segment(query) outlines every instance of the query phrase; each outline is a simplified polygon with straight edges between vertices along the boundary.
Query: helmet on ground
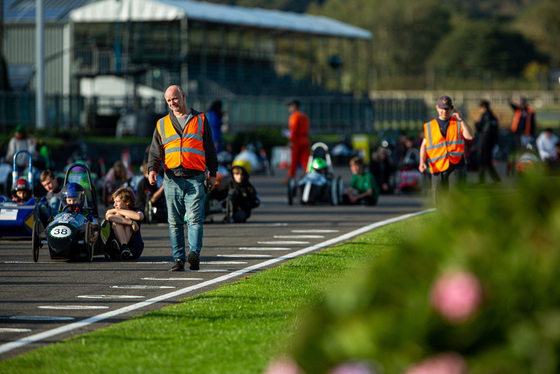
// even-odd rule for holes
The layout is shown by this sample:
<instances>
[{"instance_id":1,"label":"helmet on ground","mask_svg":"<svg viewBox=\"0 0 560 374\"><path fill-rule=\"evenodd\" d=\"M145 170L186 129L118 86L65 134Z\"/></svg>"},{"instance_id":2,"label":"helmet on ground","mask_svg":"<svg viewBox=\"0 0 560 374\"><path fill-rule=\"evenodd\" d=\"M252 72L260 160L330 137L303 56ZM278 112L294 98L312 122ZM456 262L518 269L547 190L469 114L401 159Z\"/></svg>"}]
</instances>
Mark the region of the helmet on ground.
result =
<instances>
[{"instance_id":1,"label":"helmet on ground","mask_svg":"<svg viewBox=\"0 0 560 374\"><path fill-rule=\"evenodd\" d=\"M63 205L76 205L82 207L85 201L85 190L81 185L77 183L72 182L68 184L63 188ZM72 204L68 203L68 198L72 198Z\"/></svg>"},{"instance_id":2,"label":"helmet on ground","mask_svg":"<svg viewBox=\"0 0 560 374\"><path fill-rule=\"evenodd\" d=\"M12 193L12 197L15 202L25 202L27 201L31 198L32 192L31 184L27 180L23 178L19 178L16 182L13 187ZM18 196L17 192L19 191L24 191L25 193L23 197Z\"/></svg>"},{"instance_id":3,"label":"helmet on ground","mask_svg":"<svg viewBox=\"0 0 560 374\"><path fill-rule=\"evenodd\" d=\"M325 160L321 158L315 158L312 163L312 166L313 170L318 171L320 171L326 168L327 168L327 164Z\"/></svg>"},{"instance_id":4,"label":"helmet on ground","mask_svg":"<svg viewBox=\"0 0 560 374\"><path fill-rule=\"evenodd\" d=\"M251 173L252 167L251 163L249 160L239 159L234 161L232 165L233 166L239 166L243 168L249 174Z\"/></svg>"}]
</instances>

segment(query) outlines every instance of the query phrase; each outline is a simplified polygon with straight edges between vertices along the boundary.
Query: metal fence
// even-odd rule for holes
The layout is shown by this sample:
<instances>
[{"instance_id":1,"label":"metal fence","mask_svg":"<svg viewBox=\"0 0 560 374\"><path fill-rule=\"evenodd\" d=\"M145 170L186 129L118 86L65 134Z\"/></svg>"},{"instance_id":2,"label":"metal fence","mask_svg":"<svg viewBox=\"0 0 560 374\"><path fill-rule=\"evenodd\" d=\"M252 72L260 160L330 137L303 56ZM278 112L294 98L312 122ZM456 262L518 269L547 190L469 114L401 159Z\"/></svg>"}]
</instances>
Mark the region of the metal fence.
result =
<instances>
[{"instance_id":1,"label":"metal fence","mask_svg":"<svg viewBox=\"0 0 560 374\"><path fill-rule=\"evenodd\" d=\"M438 96L443 93L418 91L412 92L392 91L390 92L374 92L369 98L363 97L356 98L348 96L300 97L302 108L310 117L311 133L316 134L341 134L370 133L387 128L404 129L420 129L423 123L435 114L434 106ZM140 112L151 114L140 117L152 121L153 117L166 115L167 107L162 95L161 100L152 98L108 97L98 97L90 98L55 95L46 95L46 122L48 130L67 131L79 130L91 134L115 134L117 119L124 114ZM222 99L228 132L240 132L259 127L287 127L289 114L286 103L289 99L285 97L247 96L241 97L237 96ZM555 91L513 92L479 92L471 91L445 93L453 97L456 106L474 109L482 98L490 100L495 108L500 105L504 107L509 106L509 99L525 95L536 108L553 108L560 109L560 93ZM35 93L0 92L0 132L9 134L19 123L33 127L35 123ZM204 112L217 97L198 96L187 99L189 106ZM156 123L151 123L136 128L152 128Z\"/></svg>"}]
</instances>

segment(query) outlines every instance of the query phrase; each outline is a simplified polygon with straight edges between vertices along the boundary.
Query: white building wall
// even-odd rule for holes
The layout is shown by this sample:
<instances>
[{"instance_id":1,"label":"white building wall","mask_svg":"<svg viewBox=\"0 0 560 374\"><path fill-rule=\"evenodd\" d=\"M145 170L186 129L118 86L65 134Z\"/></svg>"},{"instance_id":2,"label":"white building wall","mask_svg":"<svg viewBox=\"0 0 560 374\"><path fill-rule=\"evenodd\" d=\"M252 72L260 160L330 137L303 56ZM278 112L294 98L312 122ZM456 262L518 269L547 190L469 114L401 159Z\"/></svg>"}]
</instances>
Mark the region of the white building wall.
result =
<instances>
[{"instance_id":1,"label":"white building wall","mask_svg":"<svg viewBox=\"0 0 560 374\"><path fill-rule=\"evenodd\" d=\"M36 51L35 44L35 24L21 23L16 24L6 23L4 27L3 53L8 65L35 65L35 55ZM63 40L63 24L45 24L45 94L63 94L63 60L64 54L71 51L64 51ZM30 85L30 89L34 90L35 86L33 79Z\"/></svg>"}]
</instances>

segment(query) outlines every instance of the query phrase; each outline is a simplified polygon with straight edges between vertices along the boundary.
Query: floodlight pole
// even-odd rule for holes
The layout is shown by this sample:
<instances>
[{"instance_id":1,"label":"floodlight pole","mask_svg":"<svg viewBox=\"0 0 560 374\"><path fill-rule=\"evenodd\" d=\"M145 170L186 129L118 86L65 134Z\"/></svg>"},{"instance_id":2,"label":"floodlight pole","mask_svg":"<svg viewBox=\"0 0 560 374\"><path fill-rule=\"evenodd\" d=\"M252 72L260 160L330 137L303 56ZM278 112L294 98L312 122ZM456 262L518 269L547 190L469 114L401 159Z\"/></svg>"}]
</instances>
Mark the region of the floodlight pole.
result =
<instances>
[{"instance_id":1,"label":"floodlight pole","mask_svg":"<svg viewBox=\"0 0 560 374\"><path fill-rule=\"evenodd\" d=\"M45 54L44 49L44 23L43 0L36 0L36 64L35 62L36 72L35 76L36 82L36 129L43 129L46 127L45 114L45 108L44 63L44 58Z\"/></svg>"}]
</instances>

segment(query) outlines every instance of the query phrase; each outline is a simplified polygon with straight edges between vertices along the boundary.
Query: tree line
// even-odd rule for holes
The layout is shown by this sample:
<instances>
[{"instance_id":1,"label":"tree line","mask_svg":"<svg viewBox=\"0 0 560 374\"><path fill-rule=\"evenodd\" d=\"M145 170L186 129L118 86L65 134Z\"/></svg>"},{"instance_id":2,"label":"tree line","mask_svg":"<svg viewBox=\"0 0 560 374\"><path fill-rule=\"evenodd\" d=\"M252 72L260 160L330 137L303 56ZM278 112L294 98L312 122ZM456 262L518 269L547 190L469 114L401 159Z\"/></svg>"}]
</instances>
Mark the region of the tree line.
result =
<instances>
[{"instance_id":1,"label":"tree line","mask_svg":"<svg viewBox=\"0 0 560 374\"><path fill-rule=\"evenodd\" d=\"M560 66L560 0L451 0L444 2L433 0L216 0L209 0L216 3L299 12L329 17L371 31L373 35L373 66L363 68L372 70L376 89L520 89L540 89L553 87L549 74ZM347 79L352 79L350 68L343 71ZM353 52L349 49L339 52L344 55Z\"/></svg>"}]
</instances>

